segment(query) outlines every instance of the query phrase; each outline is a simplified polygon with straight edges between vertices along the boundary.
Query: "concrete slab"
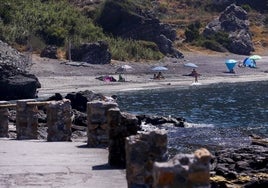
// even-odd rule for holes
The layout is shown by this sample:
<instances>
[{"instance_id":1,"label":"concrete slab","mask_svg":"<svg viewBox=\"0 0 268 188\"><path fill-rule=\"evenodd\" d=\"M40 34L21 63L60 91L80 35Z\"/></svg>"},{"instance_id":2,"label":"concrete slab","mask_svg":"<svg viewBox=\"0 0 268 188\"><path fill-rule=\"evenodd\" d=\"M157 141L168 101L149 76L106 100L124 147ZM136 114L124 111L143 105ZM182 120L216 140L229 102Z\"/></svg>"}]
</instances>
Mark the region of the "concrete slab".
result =
<instances>
[{"instance_id":1,"label":"concrete slab","mask_svg":"<svg viewBox=\"0 0 268 188\"><path fill-rule=\"evenodd\" d=\"M14 140L0 138L0 187L16 188L27 187L66 187L70 188L73 187L78 188L82 187L93 188L127 188L127 182L125 176L125 170L119 169L113 169L107 165L108 157L108 150L99 148L87 148L85 142L49 142L37 140Z\"/></svg>"}]
</instances>

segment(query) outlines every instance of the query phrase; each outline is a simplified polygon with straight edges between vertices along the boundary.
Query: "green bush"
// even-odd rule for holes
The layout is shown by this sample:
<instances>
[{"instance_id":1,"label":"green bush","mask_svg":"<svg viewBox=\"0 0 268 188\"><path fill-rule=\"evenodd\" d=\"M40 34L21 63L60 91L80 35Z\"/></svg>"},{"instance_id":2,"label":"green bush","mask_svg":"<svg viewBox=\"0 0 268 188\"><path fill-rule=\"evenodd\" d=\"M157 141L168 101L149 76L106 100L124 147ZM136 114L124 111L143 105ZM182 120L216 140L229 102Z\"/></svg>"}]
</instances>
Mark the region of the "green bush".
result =
<instances>
[{"instance_id":1,"label":"green bush","mask_svg":"<svg viewBox=\"0 0 268 188\"><path fill-rule=\"evenodd\" d=\"M0 0L0 1L11 4L14 9L8 10L12 13L11 20L6 27L10 27L15 33L15 40L13 36L1 36L4 38L15 41L24 41L25 36L33 35L38 36L42 39L48 44L53 44L61 46L69 39L80 41L94 41L94 39L104 37L102 30L94 25L91 20L82 15L80 11L71 6L68 2L64 0L60 0L56 2L52 1L43 2L43 3L39 0L28 0L17 2L14 0ZM8 13L5 14L9 15Z\"/></svg>"},{"instance_id":2,"label":"green bush","mask_svg":"<svg viewBox=\"0 0 268 188\"><path fill-rule=\"evenodd\" d=\"M250 5L246 4L244 4L240 6L245 10L245 11L250 12L252 8L251 9Z\"/></svg>"},{"instance_id":3,"label":"green bush","mask_svg":"<svg viewBox=\"0 0 268 188\"><path fill-rule=\"evenodd\" d=\"M101 28L95 26L92 20L83 15L81 11L72 6L67 0L60 0L56 1L52 0L25 0L21 1L13 0L0 0L0 39L9 43L9 44L18 43L24 45L34 45L35 50L38 51L46 45L56 45L59 47L67 47L70 40L73 45L78 45L82 43L93 42L101 40L106 40L110 47L112 54L112 58L122 60L131 59L135 60L144 59L159 59L163 57L163 54L159 52L157 45L151 42L127 40L105 36ZM134 13L138 8L148 7L151 1L119 0L114 3L122 3L127 8ZM37 49L39 44L41 46Z\"/></svg>"},{"instance_id":4,"label":"green bush","mask_svg":"<svg viewBox=\"0 0 268 188\"><path fill-rule=\"evenodd\" d=\"M220 52L225 52L227 51L221 44L214 40L205 40L202 45L204 47L208 49Z\"/></svg>"},{"instance_id":5,"label":"green bush","mask_svg":"<svg viewBox=\"0 0 268 188\"><path fill-rule=\"evenodd\" d=\"M231 42L229 38L229 34L224 32L219 32L215 33L214 35L212 35L207 38L208 40L212 40L220 44L224 47L227 48L229 46L230 42Z\"/></svg>"},{"instance_id":6,"label":"green bush","mask_svg":"<svg viewBox=\"0 0 268 188\"><path fill-rule=\"evenodd\" d=\"M186 42L193 42L194 40L198 40L198 39L200 36L199 30L201 26L200 22L197 21L193 23L189 25L188 25L185 31Z\"/></svg>"},{"instance_id":7,"label":"green bush","mask_svg":"<svg viewBox=\"0 0 268 188\"><path fill-rule=\"evenodd\" d=\"M116 38L107 38L107 41L109 45L110 51L112 55L112 58L118 60L123 60L121 61L128 59L135 60L137 61L143 59L151 59L151 60L155 59L159 59L163 58L163 54L159 51L157 46L156 44L152 42L142 41L137 41L128 39Z\"/></svg>"}]
</instances>

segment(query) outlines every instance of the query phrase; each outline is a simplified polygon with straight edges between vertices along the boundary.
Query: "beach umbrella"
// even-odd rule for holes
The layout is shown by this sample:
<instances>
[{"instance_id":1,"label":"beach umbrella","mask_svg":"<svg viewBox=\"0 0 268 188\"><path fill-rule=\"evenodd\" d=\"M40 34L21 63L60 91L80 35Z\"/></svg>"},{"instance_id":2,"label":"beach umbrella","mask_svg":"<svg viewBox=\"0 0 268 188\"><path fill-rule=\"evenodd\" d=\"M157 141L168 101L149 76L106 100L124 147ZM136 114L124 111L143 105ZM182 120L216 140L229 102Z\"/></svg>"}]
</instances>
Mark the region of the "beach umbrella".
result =
<instances>
[{"instance_id":1,"label":"beach umbrella","mask_svg":"<svg viewBox=\"0 0 268 188\"><path fill-rule=\"evenodd\" d=\"M193 68L197 68L198 66L196 64L192 63L188 63L184 64L184 66Z\"/></svg>"},{"instance_id":2,"label":"beach umbrella","mask_svg":"<svg viewBox=\"0 0 268 188\"><path fill-rule=\"evenodd\" d=\"M133 67L129 65L123 65L117 69L116 72L117 73L123 73L128 71L133 70Z\"/></svg>"},{"instance_id":3,"label":"beach umbrella","mask_svg":"<svg viewBox=\"0 0 268 188\"><path fill-rule=\"evenodd\" d=\"M163 66L158 66L151 69L154 71L164 71L168 70L168 68Z\"/></svg>"},{"instance_id":4,"label":"beach umbrella","mask_svg":"<svg viewBox=\"0 0 268 188\"><path fill-rule=\"evenodd\" d=\"M254 60L258 60L262 59L262 57L258 55L253 55L248 58Z\"/></svg>"},{"instance_id":5,"label":"beach umbrella","mask_svg":"<svg viewBox=\"0 0 268 188\"><path fill-rule=\"evenodd\" d=\"M225 61L225 63L227 67L230 72L233 72L233 70L237 62L237 61L233 59L229 59Z\"/></svg>"}]
</instances>

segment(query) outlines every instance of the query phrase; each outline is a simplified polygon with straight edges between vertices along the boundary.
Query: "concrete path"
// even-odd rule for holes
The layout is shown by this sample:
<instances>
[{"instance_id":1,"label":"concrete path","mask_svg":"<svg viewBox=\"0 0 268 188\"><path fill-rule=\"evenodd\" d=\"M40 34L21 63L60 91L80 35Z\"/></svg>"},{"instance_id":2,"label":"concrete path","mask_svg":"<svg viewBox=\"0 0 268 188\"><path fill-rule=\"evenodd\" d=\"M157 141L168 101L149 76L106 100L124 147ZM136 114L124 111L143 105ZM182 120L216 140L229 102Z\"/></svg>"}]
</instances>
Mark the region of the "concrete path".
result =
<instances>
[{"instance_id":1,"label":"concrete path","mask_svg":"<svg viewBox=\"0 0 268 188\"><path fill-rule=\"evenodd\" d=\"M126 188L127 184L125 176L125 170L115 169L110 168L107 164L108 158L108 153L107 149L91 148L86 148L84 142L49 142L37 140L22 140L0 139L0 187L2 188L41 187L56 188L71 187L80 188L84 187L91 188Z\"/></svg>"}]
</instances>

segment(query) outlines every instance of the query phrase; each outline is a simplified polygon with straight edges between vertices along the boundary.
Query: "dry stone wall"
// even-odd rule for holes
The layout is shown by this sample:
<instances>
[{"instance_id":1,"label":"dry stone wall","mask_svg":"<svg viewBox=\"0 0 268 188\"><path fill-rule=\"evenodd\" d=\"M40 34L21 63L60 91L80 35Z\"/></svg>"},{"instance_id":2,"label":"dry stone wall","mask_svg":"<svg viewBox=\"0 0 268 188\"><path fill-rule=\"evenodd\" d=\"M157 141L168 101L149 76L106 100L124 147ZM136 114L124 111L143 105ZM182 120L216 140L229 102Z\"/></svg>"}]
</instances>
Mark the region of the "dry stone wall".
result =
<instances>
[{"instance_id":1,"label":"dry stone wall","mask_svg":"<svg viewBox=\"0 0 268 188\"><path fill-rule=\"evenodd\" d=\"M157 162L162 162L166 161L168 157L167 154L167 135L165 130L157 129L150 132L143 132L145 131L140 132L136 135L131 136L126 138L126 176L128 183L128 188L142 187L146 188L152 187L153 183L153 166L154 162L159 161Z\"/></svg>"},{"instance_id":2,"label":"dry stone wall","mask_svg":"<svg viewBox=\"0 0 268 188\"><path fill-rule=\"evenodd\" d=\"M108 146L109 141L108 140L108 135L107 131L108 127L108 120L107 116L108 112L109 109L116 108L118 107L117 103L113 102L97 101L87 102L87 114L88 128L87 133L88 137L87 144L89 147Z\"/></svg>"},{"instance_id":3,"label":"dry stone wall","mask_svg":"<svg viewBox=\"0 0 268 188\"><path fill-rule=\"evenodd\" d=\"M184 188L210 188L210 184L209 180L210 176L210 163L211 155L209 151L203 148L195 151L194 154L179 154L175 156L167 162L155 162L154 165L153 172L154 188L173 188L177 187Z\"/></svg>"},{"instance_id":4,"label":"dry stone wall","mask_svg":"<svg viewBox=\"0 0 268 188\"><path fill-rule=\"evenodd\" d=\"M109 147L109 154L108 161L109 165L119 167L124 167L126 166L126 162L125 141L126 137L137 134L138 129L139 131L138 121L137 117L131 114L125 113L120 112L120 108L113 108L108 111L108 125Z\"/></svg>"},{"instance_id":5,"label":"dry stone wall","mask_svg":"<svg viewBox=\"0 0 268 188\"><path fill-rule=\"evenodd\" d=\"M72 123L71 114L71 104L70 100L66 99L63 99L65 100L51 102L47 107L47 117L48 135L47 140L50 141L71 141L71 133L72 135L71 127Z\"/></svg>"},{"instance_id":6,"label":"dry stone wall","mask_svg":"<svg viewBox=\"0 0 268 188\"><path fill-rule=\"evenodd\" d=\"M16 123L17 139L37 139L37 135L38 119L38 110L37 105L29 105L26 103L31 102L36 102L36 100L30 99L26 100L21 100L17 101L16 114Z\"/></svg>"}]
</instances>

